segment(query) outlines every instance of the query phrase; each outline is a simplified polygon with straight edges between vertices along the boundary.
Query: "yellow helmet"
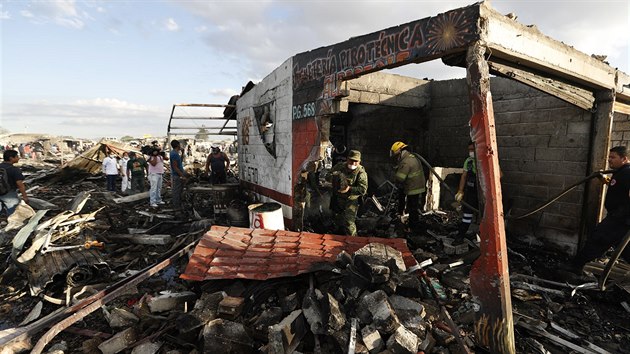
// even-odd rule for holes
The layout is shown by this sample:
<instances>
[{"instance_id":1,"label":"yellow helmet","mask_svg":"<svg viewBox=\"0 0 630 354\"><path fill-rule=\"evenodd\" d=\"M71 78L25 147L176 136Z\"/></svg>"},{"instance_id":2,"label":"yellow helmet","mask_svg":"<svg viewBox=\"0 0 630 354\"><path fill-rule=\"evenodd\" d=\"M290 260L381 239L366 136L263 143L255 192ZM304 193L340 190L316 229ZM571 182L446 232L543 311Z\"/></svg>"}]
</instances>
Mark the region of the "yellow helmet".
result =
<instances>
[{"instance_id":1,"label":"yellow helmet","mask_svg":"<svg viewBox=\"0 0 630 354\"><path fill-rule=\"evenodd\" d=\"M408 145L402 142L398 141L392 145L392 146L390 150L390 155L394 155L399 153L401 149L402 149L408 146Z\"/></svg>"}]
</instances>

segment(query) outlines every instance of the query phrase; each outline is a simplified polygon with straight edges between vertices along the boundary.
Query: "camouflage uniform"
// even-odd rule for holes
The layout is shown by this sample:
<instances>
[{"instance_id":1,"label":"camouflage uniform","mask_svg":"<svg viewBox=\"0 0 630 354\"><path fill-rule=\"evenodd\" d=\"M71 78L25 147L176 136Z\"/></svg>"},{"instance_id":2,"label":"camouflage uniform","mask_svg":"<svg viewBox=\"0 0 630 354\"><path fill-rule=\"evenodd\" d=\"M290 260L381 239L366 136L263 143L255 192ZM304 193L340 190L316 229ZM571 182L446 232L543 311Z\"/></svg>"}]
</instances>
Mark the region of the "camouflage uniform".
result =
<instances>
[{"instance_id":1,"label":"camouflage uniform","mask_svg":"<svg viewBox=\"0 0 630 354\"><path fill-rule=\"evenodd\" d=\"M330 206L333 216L334 222L337 228L337 232L341 234L356 236L356 226L355 222L359 204L359 198L366 194L368 186L368 178L364 167L360 165L354 170L350 170L347 166L346 162L340 162L331 169L331 175L339 174L339 178L343 180L342 185L344 188L346 184L350 186L350 190L345 193L338 192L339 187L333 189L333 193Z\"/></svg>"}]
</instances>

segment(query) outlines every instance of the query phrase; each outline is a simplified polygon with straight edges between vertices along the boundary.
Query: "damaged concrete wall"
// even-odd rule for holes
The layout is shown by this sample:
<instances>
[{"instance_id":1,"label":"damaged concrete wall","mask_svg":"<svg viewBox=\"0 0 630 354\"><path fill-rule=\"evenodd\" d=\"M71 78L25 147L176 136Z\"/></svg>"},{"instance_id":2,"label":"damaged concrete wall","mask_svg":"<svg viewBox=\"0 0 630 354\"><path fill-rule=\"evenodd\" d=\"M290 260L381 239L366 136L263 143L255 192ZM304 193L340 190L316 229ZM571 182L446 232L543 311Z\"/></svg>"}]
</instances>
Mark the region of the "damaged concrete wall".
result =
<instances>
[{"instance_id":1,"label":"damaged concrete wall","mask_svg":"<svg viewBox=\"0 0 630 354\"><path fill-rule=\"evenodd\" d=\"M491 78L491 85L495 114L500 164L503 175L502 182L505 211L512 206L512 215L520 215L538 206L588 174L587 167L591 114L554 97L514 81L501 78ZM431 123L431 139L429 143L429 158L436 166L460 167L466 155L466 143L468 139L468 118L469 112L466 83L463 79L432 83ZM582 205L583 186L580 186L543 211L521 221L510 221L507 225L513 235L532 234L546 239L570 252L574 251L577 245L577 236Z\"/></svg>"},{"instance_id":2,"label":"damaged concrete wall","mask_svg":"<svg viewBox=\"0 0 630 354\"><path fill-rule=\"evenodd\" d=\"M611 140L611 146L623 146L630 147L630 115L619 113L614 113L613 124Z\"/></svg>"},{"instance_id":3,"label":"damaged concrete wall","mask_svg":"<svg viewBox=\"0 0 630 354\"><path fill-rule=\"evenodd\" d=\"M369 177L373 189L388 179L392 179L392 169L388 153L391 146L395 141L404 141L417 151L426 139L428 132L430 96L429 81L378 72L346 82L349 95L341 101L341 111L347 111L349 115L347 130L347 144L349 149L357 149L362 152L363 164L369 172Z\"/></svg>"},{"instance_id":4,"label":"damaged concrete wall","mask_svg":"<svg viewBox=\"0 0 630 354\"><path fill-rule=\"evenodd\" d=\"M265 201L270 197L283 204L283 213L285 217L291 218L291 204L292 186L291 182L292 170L292 124L291 113L292 91L291 73L292 59L289 59L238 100L237 105L239 156L239 176L242 184L248 189L256 192L261 200Z\"/></svg>"},{"instance_id":5,"label":"damaged concrete wall","mask_svg":"<svg viewBox=\"0 0 630 354\"><path fill-rule=\"evenodd\" d=\"M504 173L502 184L506 199L513 201L513 215L520 215L538 206L588 175L592 171L587 171L591 120L591 113L551 96L509 80L496 78L493 82L494 107L497 114L497 135L501 167ZM583 199L584 185L580 185L565 196L542 211L520 222L512 222L517 234L529 233L547 239L572 253L576 250L578 241L577 234L579 229Z\"/></svg>"},{"instance_id":6,"label":"damaged concrete wall","mask_svg":"<svg viewBox=\"0 0 630 354\"><path fill-rule=\"evenodd\" d=\"M395 141L403 141L411 147L414 151L418 151L417 147L422 146L429 134L428 126L429 116L426 109L399 107L386 107L379 105L350 104L350 112L354 118L349 125L348 136L348 148L359 149L362 153L362 163L368 172L369 180L371 184L370 188L376 188L386 180L393 180L393 166L392 161L389 157L389 150Z\"/></svg>"},{"instance_id":7,"label":"damaged concrete wall","mask_svg":"<svg viewBox=\"0 0 630 354\"><path fill-rule=\"evenodd\" d=\"M339 114L334 115L330 125L344 125L348 148L361 150L373 188L392 176L388 150L394 141L403 140L435 166L460 168L467 154L466 145L469 138L469 100L465 79L432 82L376 72L348 82L345 86L348 95L339 102ZM491 86L494 102L505 209L512 208L512 215L519 215L543 203L586 175L591 114L554 97L511 80L492 77ZM285 218L292 219L293 192L294 181L307 156L316 157L321 128L317 118L296 119L292 105L292 65L291 58L238 101L238 111L241 177L245 187L282 203ZM531 234L547 239L570 253L575 250L581 213L583 187L580 186L542 212L520 221L509 221L508 226L513 235ZM626 115L616 115L613 143L630 140L630 123Z\"/></svg>"}]
</instances>

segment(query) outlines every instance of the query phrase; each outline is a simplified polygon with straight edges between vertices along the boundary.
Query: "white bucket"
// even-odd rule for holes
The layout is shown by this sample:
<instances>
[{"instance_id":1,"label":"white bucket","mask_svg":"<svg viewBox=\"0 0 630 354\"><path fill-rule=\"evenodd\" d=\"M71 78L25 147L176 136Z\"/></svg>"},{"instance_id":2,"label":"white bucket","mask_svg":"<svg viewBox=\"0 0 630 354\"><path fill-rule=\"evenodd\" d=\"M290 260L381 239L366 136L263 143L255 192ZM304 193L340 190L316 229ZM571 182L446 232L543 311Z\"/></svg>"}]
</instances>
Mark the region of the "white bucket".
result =
<instances>
[{"instance_id":1,"label":"white bucket","mask_svg":"<svg viewBox=\"0 0 630 354\"><path fill-rule=\"evenodd\" d=\"M249 214L250 228L276 230L284 230L284 222L281 204L276 203L261 203L257 204L248 205Z\"/></svg>"}]
</instances>

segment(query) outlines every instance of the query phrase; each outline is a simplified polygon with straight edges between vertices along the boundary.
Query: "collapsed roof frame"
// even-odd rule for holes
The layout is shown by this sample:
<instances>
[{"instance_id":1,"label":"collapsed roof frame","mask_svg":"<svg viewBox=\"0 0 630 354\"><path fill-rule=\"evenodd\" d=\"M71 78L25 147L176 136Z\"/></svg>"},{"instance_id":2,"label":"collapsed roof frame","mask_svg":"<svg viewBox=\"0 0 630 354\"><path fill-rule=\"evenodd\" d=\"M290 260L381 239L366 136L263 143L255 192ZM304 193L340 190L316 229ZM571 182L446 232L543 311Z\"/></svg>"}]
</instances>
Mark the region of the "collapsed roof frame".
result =
<instances>
[{"instance_id":1,"label":"collapsed roof frame","mask_svg":"<svg viewBox=\"0 0 630 354\"><path fill-rule=\"evenodd\" d=\"M481 303L475 328L481 344L488 346L491 352L515 353L505 230L501 198L500 173L492 98L489 79L490 73L511 78L592 112L594 131L589 148L588 170L604 170L610 143L614 112L630 113L630 76L572 47L543 35L533 26L527 26L497 12L486 1L427 18L349 39L344 42L298 54L293 57L293 112L303 113L293 118L293 128L296 132L306 126L300 120L325 120L339 112L339 102L347 93L343 85L345 81L376 71L393 68L411 63L419 63L441 58L446 65L466 67L471 110L470 135L475 143L480 186L485 202L480 228L481 244L480 254L471 271L471 290ZM593 222L602 215L603 189L594 182L585 189L584 219ZM318 159L316 148L305 154L293 150L294 164Z\"/></svg>"},{"instance_id":2,"label":"collapsed roof frame","mask_svg":"<svg viewBox=\"0 0 630 354\"><path fill-rule=\"evenodd\" d=\"M229 122L232 121L236 124L236 106L227 104L205 104L184 103L180 104L174 104L169 119L167 131L167 142L170 142L172 135L183 136L194 136L200 133L200 128L206 131L202 134L209 135L228 136L226 135L236 136L237 134L236 126L228 126ZM217 108L225 108L224 115L223 117L199 116L192 117L188 116L175 116L175 111L177 107ZM173 120L186 120L191 121L196 120L213 121L224 121L222 126L211 127L201 126L203 127L183 126L172 126Z\"/></svg>"}]
</instances>

